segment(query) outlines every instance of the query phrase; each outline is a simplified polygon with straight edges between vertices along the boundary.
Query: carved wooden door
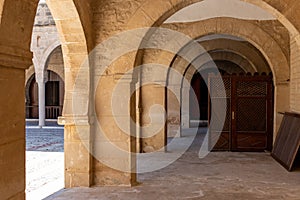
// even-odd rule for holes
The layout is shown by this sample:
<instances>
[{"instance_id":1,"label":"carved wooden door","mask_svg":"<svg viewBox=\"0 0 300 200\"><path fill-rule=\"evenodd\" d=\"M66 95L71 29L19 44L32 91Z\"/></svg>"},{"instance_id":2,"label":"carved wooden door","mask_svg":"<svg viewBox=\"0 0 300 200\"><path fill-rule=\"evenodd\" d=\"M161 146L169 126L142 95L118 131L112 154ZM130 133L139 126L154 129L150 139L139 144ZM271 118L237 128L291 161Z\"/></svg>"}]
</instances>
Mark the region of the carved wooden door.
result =
<instances>
[{"instance_id":1,"label":"carved wooden door","mask_svg":"<svg viewBox=\"0 0 300 200\"><path fill-rule=\"evenodd\" d=\"M273 122L273 94L272 77L267 75L253 76L238 76L234 75L228 76L223 76L209 75L210 101L210 105L209 109L211 114L209 126L210 142L211 147L215 150L238 151L258 151L271 150L272 148ZM218 124L222 116L218 117L218 109L214 109L213 106L217 107L224 103L225 99L227 103L226 114L223 118L225 121L223 127ZM221 92L220 85L223 84L219 81L223 81L224 87L226 92ZM219 95L217 94L223 94L223 97Z\"/></svg>"}]
</instances>

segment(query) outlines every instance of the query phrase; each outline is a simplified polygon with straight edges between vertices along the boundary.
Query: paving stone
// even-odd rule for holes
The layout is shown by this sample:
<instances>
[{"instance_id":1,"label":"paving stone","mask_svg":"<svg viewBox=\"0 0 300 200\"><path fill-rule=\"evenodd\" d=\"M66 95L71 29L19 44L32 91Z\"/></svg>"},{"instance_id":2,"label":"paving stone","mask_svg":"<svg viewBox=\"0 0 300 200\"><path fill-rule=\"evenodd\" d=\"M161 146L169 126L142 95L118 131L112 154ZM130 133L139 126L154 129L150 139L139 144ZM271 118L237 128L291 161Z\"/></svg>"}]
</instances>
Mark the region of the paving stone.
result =
<instances>
[{"instance_id":1,"label":"paving stone","mask_svg":"<svg viewBox=\"0 0 300 200\"><path fill-rule=\"evenodd\" d=\"M26 198L29 200L37 200L42 199L50 195L64 187L64 131L61 127L55 126L57 127L37 128L39 127L26 128Z\"/></svg>"}]
</instances>

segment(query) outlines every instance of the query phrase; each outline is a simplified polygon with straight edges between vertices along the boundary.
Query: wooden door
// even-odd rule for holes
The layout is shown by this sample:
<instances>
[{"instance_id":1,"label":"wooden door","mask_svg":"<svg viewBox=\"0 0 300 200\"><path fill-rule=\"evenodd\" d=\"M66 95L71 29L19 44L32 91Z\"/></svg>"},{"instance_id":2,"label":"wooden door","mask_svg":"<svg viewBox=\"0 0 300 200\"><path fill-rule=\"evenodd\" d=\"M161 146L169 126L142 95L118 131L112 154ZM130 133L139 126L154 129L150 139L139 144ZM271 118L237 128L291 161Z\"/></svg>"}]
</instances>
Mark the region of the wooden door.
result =
<instances>
[{"instance_id":1,"label":"wooden door","mask_svg":"<svg viewBox=\"0 0 300 200\"><path fill-rule=\"evenodd\" d=\"M231 78L226 76L220 77L222 76L213 76L209 75L209 83L208 85L210 93L210 99L208 96L209 104L209 112L208 120L209 118L210 135L209 146L213 145L215 150L230 150L231 146L231 127L232 129L231 120ZM226 115L224 120L223 113L218 112L226 105ZM224 127L222 125L224 121ZM224 91L225 88L225 93Z\"/></svg>"},{"instance_id":2,"label":"wooden door","mask_svg":"<svg viewBox=\"0 0 300 200\"><path fill-rule=\"evenodd\" d=\"M59 81L48 81L46 84L46 89L45 94L46 92L46 97L45 101L46 105L45 111L47 120L48 119L57 119L57 117L61 115L61 108L59 104L60 99L59 94L60 94L59 89Z\"/></svg>"},{"instance_id":3,"label":"wooden door","mask_svg":"<svg viewBox=\"0 0 300 200\"><path fill-rule=\"evenodd\" d=\"M273 112L273 98L272 80L271 76L232 76L234 85L235 93L232 106L233 107L232 111L235 116L233 120L232 135L233 133L232 150L243 151L255 151L272 150Z\"/></svg>"},{"instance_id":4,"label":"wooden door","mask_svg":"<svg viewBox=\"0 0 300 200\"><path fill-rule=\"evenodd\" d=\"M59 81L48 81L45 88L46 98L45 102L46 106L59 106Z\"/></svg>"},{"instance_id":5,"label":"wooden door","mask_svg":"<svg viewBox=\"0 0 300 200\"><path fill-rule=\"evenodd\" d=\"M220 97L216 97L215 93L221 80L223 80L226 91L227 104L226 117L224 127L219 127L219 130L215 130L214 120L210 119L210 125L209 132L212 145L215 144L213 148L214 150L247 151L257 151L272 150L273 119L273 96L272 77L267 75L255 76L223 76L217 80L219 76L209 75L209 81L211 98L211 102L215 102L216 100L220 101ZM217 131L222 133L216 143L214 136ZM214 112L210 105L210 113Z\"/></svg>"}]
</instances>

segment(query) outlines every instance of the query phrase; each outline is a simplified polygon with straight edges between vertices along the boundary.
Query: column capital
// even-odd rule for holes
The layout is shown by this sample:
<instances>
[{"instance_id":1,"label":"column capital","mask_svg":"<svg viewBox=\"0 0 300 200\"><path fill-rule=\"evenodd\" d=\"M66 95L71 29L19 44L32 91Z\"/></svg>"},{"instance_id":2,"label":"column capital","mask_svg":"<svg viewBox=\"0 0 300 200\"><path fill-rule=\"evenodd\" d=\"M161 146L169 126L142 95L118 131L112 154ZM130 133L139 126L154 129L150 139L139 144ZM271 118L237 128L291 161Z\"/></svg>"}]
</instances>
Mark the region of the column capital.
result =
<instances>
[{"instance_id":1,"label":"column capital","mask_svg":"<svg viewBox=\"0 0 300 200\"><path fill-rule=\"evenodd\" d=\"M24 69L24 70L30 67L31 64L32 66L32 61L33 53L28 50L23 49L15 47L8 46L2 45L0 43L0 65L4 67L10 67L15 68Z\"/></svg>"}]
</instances>

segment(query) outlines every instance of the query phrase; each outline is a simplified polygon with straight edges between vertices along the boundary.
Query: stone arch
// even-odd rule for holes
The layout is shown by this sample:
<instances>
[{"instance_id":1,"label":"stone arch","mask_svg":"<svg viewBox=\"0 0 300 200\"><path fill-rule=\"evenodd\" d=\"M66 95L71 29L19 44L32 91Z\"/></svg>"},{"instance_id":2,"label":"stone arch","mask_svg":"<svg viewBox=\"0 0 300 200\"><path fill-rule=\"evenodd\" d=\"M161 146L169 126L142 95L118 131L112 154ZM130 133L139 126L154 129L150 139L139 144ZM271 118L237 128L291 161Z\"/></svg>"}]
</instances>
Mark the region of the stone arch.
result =
<instances>
[{"instance_id":1,"label":"stone arch","mask_svg":"<svg viewBox=\"0 0 300 200\"><path fill-rule=\"evenodd\" d=\"M237 36L245 39L253 45L260 51L267 61L274 75L275 94L274 113L275 111L274 129L275 133L278 130L281 120L277 113L284 111L289 110L289 105L282 103L278 104L279 100L285 102L290 102L290 96L286 94L290 94L289 82L290 78L290 65L289 58L283 51L283 50L275 40L274 42L274 38L269 36L266 31L259 28L254 24L248 21L244 23L238 23L239 19L225 18L210 19L198 22L185 24L180 24L179 27L176 27L177 31L179 30L185 29L184 33L189 35L193 38L197 38L198 34L201 36L206 36L204 35L214 33L227 34ZM222 32L222 29L213 26L209 26L209 22L212 22L216 24L223 24L224 27L228 26L228 21L226 23L226 20L232 20L237 22L233 24L238 26L241 25L246 29L243 30L255 30L257 35L253 37L253 34L250 34L243 31L239 32L241 29L236 28L228 29L224 28L224 32ZM188 65L180 62L187 62L180 59L175 61L175 69L181 73L184 71L184 66ZM203 30L192 25L194 24L201 25L205 27L205 30ZM267 39L263 42L260 42L260 37L264 37ZM188 30L193 30L188 33L187 34ZM193 32L197 33L193 36ZM221 20L226 19L225 22ZM167 26L173 26L171 25L164 25Z\"/></svg>"},{"instance_id":2,"label":"stone arch","mask_svg":"<svg viewBox=\"0 0 300 200\"><path fill-rule=\"evenodd\" d=\"M27 101L29 98L29 88L31 83L35 77L35 73L33 72L34 73L30 74L30 77L29 75L27 82L26 80L25 90L25 94L26 98L25 96L26 103L27 105Z\"/></svg>"},{"instance_id":3,"label":"stone arch","mask_svg":"<svg viewBox=\"0 0 300 200\"><path fill-rule=\"evenodd\" d=\"M209 53L211 57L214 61L220 61L224 60L225 61L229 61L239 66L245 72L250 72L252 73L257 72L257 69L253 64L250 59L245 57L241 55L237 52L220 50L221 51L216 50L218 51L210 51Z\"/></svg>"},{"instance_id":4,"label":"stone arch","mask_svg":"<svg viewBox=\"0 0 300 200\"><path fill-rule=\"evenodd\" d=\"M2 131L2 135L10 135L14 137L7 137L7 142L9 145L7 151L16 152L13 156L8 154L3 157L6 161L4 168L10 168L9 172L4 170L1 174L4 180L10 181L0 183L0 188L1 197L5 199L25 199L25 156L24 149L25 135L24 130L25 124L24 119L25 89L24 85L25 81L25 71L32 63L32 55L30 48L32 29L39 0L16 0L18 1L0 0L0 19L1 23L0 34L0 66L1 76L5 77L5 81L2 82L1 93L6 94L12 99L6 99L6 104L0 103L3 107L3 115L8 117L3 121L3 124L16 124L8 127ZM80 57L83 61L88 53L88 46L86 40L89 36L86 32L88 29L82 28L84 23L86 27L89 23L85 18L82 24L83 12L79 13L77 7L79 3L87 1L76 0L76 6L73 0L57 1L59 0L50 0L51 4L50 9L56 21L63 47L63 51L69 72L67 75L67 82L68 100L72 101L70 94L72 90L73 82L75 76L80 62ZM90 182L88 178L83 181L72 181L67 179L71 177L76 178L76 173L72 173L72 176L66 175L66 187L78 185L83 186L89 186ZM86 174L90 173L89 155L87 152L86 161L80 160L85 164L81 165L82 169L76 168L81 172L80 177L87 171ZM66 163L66 169L72 169L71 163ZM85 94L89 87L88 81L86 81ZM76 142L76 149L80 150L80 144ZM14 115L8 114L12 110L16 110ZM67 111L72 115L72 109ZM71 156L66 150L66 156ZM66 130L65 134L71 133ZM88 99L88 94L85 98ZM74 159L76 160L77 154Z\"/></svg>"},{"instance_id":5,"label":"stone arch","mask_svg":"<svg viewBox=\"0 0 300 200\"><path fill-rule=\"evenodd\" d=\"M259 67L256 67L252 62L252 58L244 57L246 56L242 55L238 52L233 51L229 50L225 50L221 49L222 50L215 49L217 50L212 50L208 51L209 56L210 55L209 59L206 53L202 54L195 58L194 62L201 65L202 66L209 62L213 60L225 60L230 61L238 65L246 72L254 73L257 72L266 72L266 73L270 72L270 69L259 69ZM191 67L189 67L191 63L188 63L184 60L179 58L179 59L174 60L176 61L172 63L172 67L174 65L185 65L185 67L183 67L184 71L179 71L184 73L183 74L184 77L189 70L186 69L192 68L195 72L197 66ZM168 85L170 82L170 80L168 80ZM177 61L181 62L179 63L175 62Z\"/></svg>"},{"instance_id":6,"label":"stone arch","mask_svg":"<svg viewBox=\"0 0 300 200\"><path fill-rule=\"evenodd\" d=\"M289 12L286 12L286 5L290 5L290 1L285 3L280 0L269 1L263 0L240 0L242 1L250 3L259 7L271 14L288 30L290 35L291 49L291 79L284 79L276 82L281 87L277 87L275 92L275 96L281 93L288 94L283 98L277 98L274 103L277 104L277 100L284 102L289 102L288 105L283 105L287 103L281 103L281 111L285 110L300 110L299 104L297 103L300 96L299 92L293 86L290 90L290 84L294 85L299 84L299 80L297 80L297 76L293 73L297 71L296 69L300 62L298 58L300 54L300 36L299 32L300 28L300 24L294 14L297 13L297 9L299 6L300 1L294 1L293 5L289 6ZM186 1L178 0L173 1L163 1L157 2L154 7L151 2L145 2L141 7L140 11L137 11L133 17L129 20L128 27L131 28L147 27L160 26L167 19L175 13L181 9L185 7L193 4L197 2L201 2L203 0L190 0ZM137 54L135 66L142 64L141 59L143 53L139 51ZM275 123L280 124L281 120L281 116L280 117L277 113L275 117L279 120ZM278 74L274 73L274 77ZM278 129L274 128L275 132ZM133 23L137 21L140 23Z\"/></svg>"},{"instance_id":7,"label":"stone arch","mask_svg":"<svg viewBox=\"0 0 300 200\"><path fill-rule=\"evenodd\" d=\"M89 64L85 65L83 69L81 65L87 58L89 53L93 47L91 22L89 5L91 4L84 0L66 0L62 1L58 0L47 0L47 4L54 18L59 35L63 54L64 68L64 81L65 88L64 101L62 115L58 120L58 123L66 126L69 128L65 130L65 134L70 136L78 132L75 122L79 117L81 124L80 132L89 135L92 130L90 123L89 108L90 110L90 92L92 91L90 87L90 71ZM65 150L65 156L67 160L73 160L77 163L83 163L79 166L70 162L65 162L65 187L67 188L79 186L84 186L89 187L92 183L92 165L90 151L91 153L91 146L86 146L86 148L82 148L84 145L82 141L78 140L75 142L72 139L64 141L66 145L71 145L81 153L82 157L81 158ZM81 81L81 86L76 95L73 91L79 72L85 81ZM73 107L73 98L80 99L84 104L80 105L80 109L74 114ZM67 7L68 11L64 10Z\"/></svg>"},{"instance_id":8,"label":"stone arch","mask_svg":"<svg viewBox=\"0 0 300 200\"><path fill-rule=\"evenodd\" d=\"M32 65L26 70L25 79L25 86L28 82L28 81L35 72L35 70L34 65Z\"/></svg>"},{"instance_id":9,"label":"stone arch","mask_svg":"<svg viewBox=\"0 0 300 200\"><path fill-rule=\"evenodd\" d=\"M276 77L274 81L277 85L276 89L278 93L275 93L276 99L280 99L289 102L289 96L284 93L280 92L280 90L286 90L286 85L282 89L281 84L288 84L287 80L291 79L290 78L290 72L289 59L278 44L278 43L263 30L258 27L247 20L241 20L229 18L218 18L214 19L210 19L192 23L182 24L175 26L171 24L162 25L169 28L171 27L176 30L184 33L188 35L192 38L197 38L214 33L233 35L245 39L251 43L261 52L268 62L270 67L272 68L273 73L280 77ZM177 71L182 74L183 74L188 64L184 59L174 59L172 66ZM224 24L224 28L228 25L228 21L233 20L233 24L237 26L243 26L239 28L225 28L222 32L222 29L215 27L217 23L218 24ZM168 63L164 60L168 60L170 64L173 59L171 54L168 59L165 53L160 56L155 58L158 60L163 59L163 63ZM285 105L280 105L277 107L275 101L276 113L287 109ZM253 37L253 34L244 32L243 27L246 30L255 30L257 35ZM268 38L265 42L261 42L260 39L262 37ZM278 128L280 121L277 121L277 124L274 130ZM271 46L266 46L266 44L271 44ZM276 71L273 66L277 67ZM168 80L172 79L172 77L169 77ZM205 29L200 28L205 26Z\"/></svg>"},{"instance_id":10,"label":"stone arch","mask_svg":"<svg viewBox=\"0 0 300 200\"><path fill-rule=\"evenodd\" d=\"M61 50L61 46L60 44L52 50L48 55L48 56L45 61L44 65L44 69L45 71L49 70L54 72L60 76L60 77L64 82L64 65L62 66L61 67L56 65L52 66L51 63L52 56L56 53L58 53L58 50ZM63 61L63 55L60 56L62 56L61 59L62 63L60 64L64 64Z\"/></svg>"},{"instance_id":11,"label":"stone arch","mask_svg":"<svg viewBox=\"0 0 300 200\"><path fill-rule=\"evenodd\" d=\"M40 61L41 65L42 67L43 65L43 70L47 70L46 69L47 62L52 53L60 46L61 46L60 41L56 41L52 43L45 51Z\"/></svg>"},{"instance_id":12,"label":"stone arch","mask_svg":"<svg viewBox=\"0 0 300 200\"><path fill-rule=\"evenodd\" d=\"M35 70L33 65L32 65L26 70L25 79L25 103L27 107L28 105L28 101L30 98L30 91L29 93L30 89L30 85L32 81L35 77ZM25 111L28 113L28 110Z\"/></svg>"},{"instance_id":13,"label":"stone arch","mask_svg":"<svg viewBox=\"0 0 300 200\"><path fill-rule=\"evenodd\" d=\"M200 45L202 45L206 51L209 51L217 49L225 49L226 51L230 51L235 53L238 54L251 62L255 69L255 67L257 67L261 69L261 71L268 70L269 67L267 62L261 53L252 45L246 41L242 41L223 39L215 39L212 41L204 41L200 42Z\"/></svg>"},{"instance_id":14,"label":"stone arch","mask_svg":"<svg viewBox=\"0 0 300 200\"><path fill-rule=\"evenodd\" d=\"M272 37L261 28L257 25L252 23L247 20L242 20L230 18L217 18L213 19L210 19L197 22L177 25L171 24L166 24L162 26L164 27L174 29L188 35L192 38L199 38L211 34L211 33L233 35L245 39L258 49L263 55L267 61L273 72L275 78L275 82L285 82L290 79L290 75L289 58L287 58L281 47L278 44ZM251 33L242 30L255 30L255 35ZM180 72L184 71L184 69L180 69L174 68ZM205 29L201 28L205 26Z\"/></svg>"},{"instance_id":15,"label":"stone arch","mask_svg":"<svg viewBox=\"0 0 300 200\"><path fill-rule=\"evenodd\" d=\"M63 112L63 116L71 116L74 114L72 108L72 93L73 87L75 83L76 77L81 64L87 58L89 50L92 45L91 38L91 33L89 28L90 24L90 19L86 13L88 13L88 6L85 1L79 0L74 1L70 0L63 1L55 0L48 0L47 3L56 23L57 28L62 48L65 70L65 99ZM89 102L89 95L85 93L89 90L89 86L88 80L83 84L85 84L85 89L82 93L81 98L85 96L86 101ZM88 107L83 107L81 113L76 113L76 115L87 116L88 114ZM63 124L68 120L63 118L61 122ZM68 8L68 12L63 11L62 8ZM86 79L89 80L89 73L86 73L87 76ZM89 71L89 69L85 69L85 71ZM54 43L53 47L56 45Z\"/></svg>"},{"instance_id":16,"label":"stone arch","mask_svg":"<svg viewBox=\"0 0 300 200\"><path fill-rule=\"evenodd\" d=\"M200 69L204 66L211 62L216 61L229 61L237 65L246 73L248 72L253 73L258 72L258 70L253 66L252 65L248 59L246 59L238 54L234 53L236 52L221 51L219 52L209 52L209 54L212 59L212 61L208 61L201 64ZM194 74L197 70L196 68L187 66L183 76L185 76L190 73ZM202 60L200 55L197 59ZM187 79L188 82L192 81L189 79Z\"/></svg>"},{"instance_id":17,"label":"stone arch","mask_svg":"<svg viewBox=\"0 0 300 200\"><path fill-rule=\"evenodd\" d=\"M142 5L140 10L135 13L128 22L129 28L147 27L159 26L171 16L175 13L182 9L195 3L201 2L204 0L176 0L172 1L157 1L154 7L152 2L146 2ZM263 0L240 0L240 1L249 3L254 5L262 9L271 14L283 25L288 29L291 34L291 37L297 37L298 41L300 38L299 32L300 26L293 15L293 13L297 13L297 5L291 6L288 13L284 12L285 6L283 5L291 3L286 2L285 4L280 0L269 1ZM298 2L294 2L294 4L299 4ZM144 18L146 20L140 20ZM140 23L134 23L138 21Z\"/></svg>"},{"instance_id":18,"label":"stone arch","mask_svg":"<svg viewBox=\"0 0 300 200\"><path fill-rule=\"evenodd\" d=\"M71 0L62 1L56 0L48 0L47 3L52 14L55 20L62 46L63 56L64 54L65 67L71 72L67 75L67 79L70 80L66 86L69 92L74 84L74 79L75 73L84 59L88 56L88 50L92 48L92 40L90 28L91 24L91 19L84 13L88 13L88 5L86 1L80 0L75 1ZM1 51L6 57L1 57L1 61L2 65L26 68L31 65L32 54L30 51L30 46L32 29L39 0L29 1L21 1L13 2L6 0L2 0L1 5L1 27L0 31L1 35L0 39ZM48 53L57 45L58 41L49 47L43 59L43 63L44 63ZM14 61L16 56L22 57L21 61ZM71 100L69 96L66 104L71 104ZM67 114L72 114L72 110L65 110ZM85 88L89 88L89 84L87 84ZM85 113L88 112L86 107ZM10 59L10 63L6 62ZM66 106L65 107L70 108L70 106Z\"/></svg>"},{"instance_id":19,"label":"stone arch","mask_svg":"<svg viewBox=\"0 0 300 200\"><path fill-rule=\"evenodd\" d=\"M279 84L286 83L290 77L290 70L288 53L285 52L278 43L278 41L263 28L264 24L262 24L258 21L244 20L232 18L222 17L220 18L214 18L190 23L168 24L163 24L161 27L177 31L186 35L193 39L201 38L201 37L213 34L224 34L242 38L252 44L264 57L272 70L275 77L274 82ZM167 66L169 66L175 56L171 53L167 53L161 50L144 50L139 52L138 53L136 59L138 65L153 63L158 63ZM175 70L182 75L188 63L183 64L173 65ZM143 101L150 101L151 97L149 96L141 89L141 92ZM180 85L180 80L178 83L171 86L167 83L169 87L173 87L178 88ZM289 95L284 95L283 100L289 102ZM274 110L276 110L275 112L286 109L284 106ZM289 38L289 33L285 30L284 34ZM252 33L245 30L251 30L255 31L255 34ZM169 78L165 77L164 78L160 77L160 79L169 80ZM145 140L144 144L146 145L150 143L146 140ZM147 35L147 39L151 38L151 34ZM161 102L161 104L166 106L165 102ZM276 91L280 91L277 87ZM141 124L145 124L142 120ZM280 92L275 93L280 95ZM163 144L159 145L163 147Z\"/></svg>"}]
</instances>

